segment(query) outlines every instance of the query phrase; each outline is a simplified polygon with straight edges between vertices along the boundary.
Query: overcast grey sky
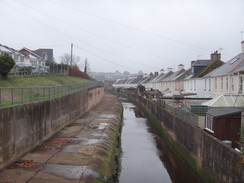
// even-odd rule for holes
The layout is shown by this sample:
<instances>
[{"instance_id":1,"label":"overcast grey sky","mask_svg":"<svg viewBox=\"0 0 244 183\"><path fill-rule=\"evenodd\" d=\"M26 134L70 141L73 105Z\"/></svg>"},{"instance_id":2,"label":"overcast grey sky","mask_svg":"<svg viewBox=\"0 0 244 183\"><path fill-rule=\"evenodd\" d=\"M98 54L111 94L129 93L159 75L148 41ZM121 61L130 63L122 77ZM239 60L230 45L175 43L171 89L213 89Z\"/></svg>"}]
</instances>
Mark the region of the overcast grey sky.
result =
<instances>
[{"instance_id":1,"label":"overcast grey sky","mask_svg":"<svg viewBox=\"0 0 244 183\"><path fill-rule=\"evenodd\" d=\"M87 58L92 71L101 72L111 71L112 72L117 70L121 72L128 71L132 73L136 73L140 70L146 73L157 71L171 67L176 71L179 64L184 64L187 69L190 65L190 61L198 59L209 59L211 53L217 50L221 51L223 61L227 61L236 55L241 52L241 31L244 31L244 0L43 0L39 1L33 0L0 0L0 20L1 24L0 33L0 43L18 50L24 47L31 49L46 48L53 48L56 61L60 63L60 56L66 53L70 53L72 42L74 45L74 54L80 57L82 62ZM244 34L242 36L244 40Z\"/></svg>"}]
</instances>

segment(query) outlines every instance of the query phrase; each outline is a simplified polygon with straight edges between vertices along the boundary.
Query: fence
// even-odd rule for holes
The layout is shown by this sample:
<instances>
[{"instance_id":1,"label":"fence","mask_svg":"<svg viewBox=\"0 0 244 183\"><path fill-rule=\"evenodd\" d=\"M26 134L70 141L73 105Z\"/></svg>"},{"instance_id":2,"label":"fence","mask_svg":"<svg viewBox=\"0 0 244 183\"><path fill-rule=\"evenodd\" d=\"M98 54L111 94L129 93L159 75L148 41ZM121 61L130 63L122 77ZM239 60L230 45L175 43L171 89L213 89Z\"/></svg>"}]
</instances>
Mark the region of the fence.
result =
<instances>
[{"instance_id":1,"label":"fence","mask_svg":"<svg viewBox=\"0 0 244 183\"><path fill-rule=\"evenodd\" d=\"M158 112L163 111L164 111L168 113L172 114L176 117L183 120L187 123L193 126L198 126L199 124L199 116L195 114L190 112L191 111L186 111L179 108L176 108L165 103L166 102L161 99L157 99L156 101L146 99L141 96L136 96L138 95L128 92L124 92L122 93L134 99L135 100L139 101L141 103L145 106L150 105L156 105L159 107L159 111ZM156 112L158 111L151 111L152 113L154 112L158 113ZM156 114L155 115L156 117Z\"/></svg>"},{"instance_id":2,"label":"fence","mask_svg":"<svg viewBox=\"0 0 244 183\"><path fill-rule=\"evenodd\" d=\"M51 87L34 87L14 88L0 87L0 107L3 107L11 105L27 103L37 101L50 99L62 96L82 90L97 86L103 86L103 82L92 81L91 82L87 82L68 85L57 86Z\"/></svg>"}]
</instances>

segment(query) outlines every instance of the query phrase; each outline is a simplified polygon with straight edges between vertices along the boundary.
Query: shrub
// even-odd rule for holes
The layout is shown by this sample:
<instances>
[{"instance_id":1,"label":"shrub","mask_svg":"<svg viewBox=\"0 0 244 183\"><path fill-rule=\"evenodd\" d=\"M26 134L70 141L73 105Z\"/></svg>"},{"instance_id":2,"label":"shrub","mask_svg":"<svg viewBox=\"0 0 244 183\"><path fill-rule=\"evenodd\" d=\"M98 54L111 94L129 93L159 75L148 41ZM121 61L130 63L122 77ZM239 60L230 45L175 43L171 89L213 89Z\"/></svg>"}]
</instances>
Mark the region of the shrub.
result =
<instances>
[{"instance_id":1,"label":"shrub","mask_svg":"<svg viewBox=\"0 0 244 183\"><path fill-rule=\"evenodd\" d=\"M3 54L5 55L0 55L0 75L5 78L6 78L8 74L15 64L15 62L12 57L7 54Z\"/></svg>"}]
</instances>

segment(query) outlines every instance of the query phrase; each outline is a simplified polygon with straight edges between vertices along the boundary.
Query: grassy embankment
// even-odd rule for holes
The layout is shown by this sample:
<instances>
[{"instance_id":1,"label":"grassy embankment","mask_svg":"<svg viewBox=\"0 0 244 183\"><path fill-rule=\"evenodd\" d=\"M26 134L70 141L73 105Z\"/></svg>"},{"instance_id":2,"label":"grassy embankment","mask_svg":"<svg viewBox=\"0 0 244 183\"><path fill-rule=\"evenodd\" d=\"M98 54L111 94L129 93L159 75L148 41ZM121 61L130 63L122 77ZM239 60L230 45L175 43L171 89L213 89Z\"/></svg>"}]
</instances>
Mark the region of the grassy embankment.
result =
<instances>
[{"instance_id":1,"label":"grassy embankment","mask_svg":"<svg viewBox=\"0 0 244 183\"><path fill-rule=\"evenodd\" d=\"M19 77L15 77L4 79L0 77L0 107L5 107L13 105L27 103L32 102L49 99L62 96L67 94L75 90L74 88L69 86L69 85L88 82L89 80L84 79L77 77L66 76L60 75L47 75L43 76L37 76Z\"/></svg>"},{"instance_id":2,"label":"grassy embankment","mask_svg":"<svg viewBox=\"0 0 244 183\"><path fill-rule=\"evenodd\" d=\"M51 86L56 86L72 84L77 83L87 82L88 80L76 77L67 76L57 75L49 76L51 75L47 75L43 76L38 76L20 77L14 77L5 79L1 78L0 79L0 87L32 87Z\"/></svg>"}]
</instances>

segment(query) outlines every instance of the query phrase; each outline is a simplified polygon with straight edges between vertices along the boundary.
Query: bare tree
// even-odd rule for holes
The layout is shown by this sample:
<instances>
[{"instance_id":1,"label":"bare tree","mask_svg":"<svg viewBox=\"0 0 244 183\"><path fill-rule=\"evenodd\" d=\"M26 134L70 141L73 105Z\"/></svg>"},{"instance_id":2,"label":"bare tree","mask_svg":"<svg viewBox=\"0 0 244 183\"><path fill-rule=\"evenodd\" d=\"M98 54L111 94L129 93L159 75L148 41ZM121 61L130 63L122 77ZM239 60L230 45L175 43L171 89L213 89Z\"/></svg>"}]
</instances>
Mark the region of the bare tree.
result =
<instances>
[{"instance_id":1,"label":"bare tree","mask_svg":"<svg viewBox=\"0 0 244 183\"><path fill-rule=\"evenodd\" d=\"M61 63L69 65L71 65L71 55L67 53L64 53L66 54L62 54L64 55L60 57ZM75 55L72 55L72 66L77 66L78 65L80 61L80 57Z\"/></svg>"},{"instance_id":2,"label":"bare tree","mask_svg":"<svg viewBox=\"0 0 244 183\"><path fill-rule=\"evenodd\" d=\"M87 58L85 59L84 68L84 73L89 73L90 71L90 66L87 60Z\"/></svg>"}]
</instances>

